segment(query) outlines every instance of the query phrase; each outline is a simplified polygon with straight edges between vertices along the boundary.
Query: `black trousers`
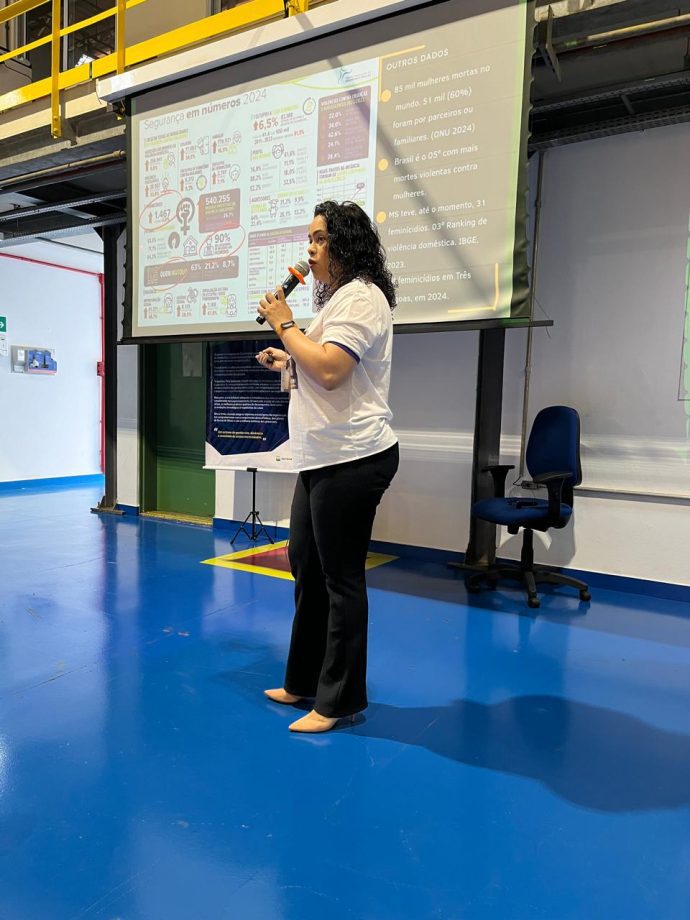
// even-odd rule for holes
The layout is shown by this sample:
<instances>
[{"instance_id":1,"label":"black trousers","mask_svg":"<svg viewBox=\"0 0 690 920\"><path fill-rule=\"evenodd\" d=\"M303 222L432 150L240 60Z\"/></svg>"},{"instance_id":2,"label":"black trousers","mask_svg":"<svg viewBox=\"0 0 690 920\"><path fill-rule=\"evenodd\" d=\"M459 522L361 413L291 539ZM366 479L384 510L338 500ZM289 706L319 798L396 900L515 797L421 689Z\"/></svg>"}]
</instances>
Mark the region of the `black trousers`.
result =
<instances>
[{"instance_id":1,"label":"black trousers","mask_svg":"<svg viewBox=\"0 0 690 920\"><path fill-rule=\"evenodd\" d=\"M397 444L381 453L345 463L299 473L292 504L290 523L289 558L295 582L295 613L284 687L289 692L298 696L315 698L314 708L321 715L332 718L353 714L367 707L366 678L368 618L368 602L365 577L365 563L377 506L397 471L399 460L399 448Z\"/></svg>"}]
</instances>

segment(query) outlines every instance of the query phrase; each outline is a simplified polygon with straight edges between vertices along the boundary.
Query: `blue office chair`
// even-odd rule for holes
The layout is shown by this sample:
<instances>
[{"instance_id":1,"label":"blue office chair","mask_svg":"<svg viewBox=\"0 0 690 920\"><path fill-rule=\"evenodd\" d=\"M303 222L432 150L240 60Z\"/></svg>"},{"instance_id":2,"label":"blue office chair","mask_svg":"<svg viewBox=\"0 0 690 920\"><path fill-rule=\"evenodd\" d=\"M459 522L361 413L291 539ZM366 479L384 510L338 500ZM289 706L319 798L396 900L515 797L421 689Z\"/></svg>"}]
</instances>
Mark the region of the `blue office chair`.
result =
<instances>
[{"instance_id":1,"label":"blue office chair","mask_svg":"<svg viewBox=\"0 0 690 920\"><path fill-rule=\"evenodd\" d=\"M523 582L527 592L528 606L535 608L541 606L536 587L538 583L561 584L578 588L581 601L589 601L591 597L588 587L584 582L550 569L534 565L533 531L565 528L573 512L574 487L580 484L582 477L580 462L580 420L577 411L568 406L551 406L541 410L534 420L526 450L526 466L534 484L546 486L549 499L525 497L505 497L505 482L508 471L515 467L508 465L495 465L485 469L493 475L495 497L476 502L470 511L473 517L507 527L509 533L516 534L523 528L523 541L520 564L494 564L468 577L465 582L470 592L478 592L483 581L495 587L500 578L512 578Z\"/></svg>"}]
</instances>

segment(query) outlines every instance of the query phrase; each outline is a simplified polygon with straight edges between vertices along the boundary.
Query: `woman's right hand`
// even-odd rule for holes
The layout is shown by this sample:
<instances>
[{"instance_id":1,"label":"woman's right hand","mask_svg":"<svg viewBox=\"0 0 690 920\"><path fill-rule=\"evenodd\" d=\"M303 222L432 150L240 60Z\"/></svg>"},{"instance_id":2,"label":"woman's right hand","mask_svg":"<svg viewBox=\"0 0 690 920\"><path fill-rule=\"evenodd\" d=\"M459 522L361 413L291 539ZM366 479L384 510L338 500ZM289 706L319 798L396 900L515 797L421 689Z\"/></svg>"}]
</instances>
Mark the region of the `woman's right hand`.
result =
<instances>
[{"instance_id":1,"label":"woman's right hand","mask_svg":"<svg viewBox=\"0 0 690 920\"><path fill-rule=\"evenodd\" d=\"M256 355L256 360L263 366L275 371L282 371L285 367L289 356L288 353L280 349L270 347L260 352Z\"/></svg>"}]
</instances>

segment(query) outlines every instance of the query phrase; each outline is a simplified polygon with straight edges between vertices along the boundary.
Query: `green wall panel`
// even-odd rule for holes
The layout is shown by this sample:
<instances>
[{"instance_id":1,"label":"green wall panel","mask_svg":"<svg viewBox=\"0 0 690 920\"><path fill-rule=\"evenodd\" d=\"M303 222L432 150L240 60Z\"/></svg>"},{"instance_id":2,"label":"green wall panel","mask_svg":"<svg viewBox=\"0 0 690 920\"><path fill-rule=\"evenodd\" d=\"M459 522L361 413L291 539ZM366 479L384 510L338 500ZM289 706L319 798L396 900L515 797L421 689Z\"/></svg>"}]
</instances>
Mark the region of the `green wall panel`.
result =
<instances>
[{"instance_id":1,"label":"green wall panel","mask_svg":"<svg viewBox=\"0 0 690 920\"><path fill-rule=\"evenodd\" d=\"M149 351L147 359L151 364L147 378L154 385L144 390L144 400L153 402L148 407L145 437L153 448L155 463L149 463L148 478L154 477L156 482L145 483L146 506L145 510L213 517L215 508L215 472L204 469L207 370L205 345L172 343L155 346L155 354Z\"/></svg>"}]
</instances>

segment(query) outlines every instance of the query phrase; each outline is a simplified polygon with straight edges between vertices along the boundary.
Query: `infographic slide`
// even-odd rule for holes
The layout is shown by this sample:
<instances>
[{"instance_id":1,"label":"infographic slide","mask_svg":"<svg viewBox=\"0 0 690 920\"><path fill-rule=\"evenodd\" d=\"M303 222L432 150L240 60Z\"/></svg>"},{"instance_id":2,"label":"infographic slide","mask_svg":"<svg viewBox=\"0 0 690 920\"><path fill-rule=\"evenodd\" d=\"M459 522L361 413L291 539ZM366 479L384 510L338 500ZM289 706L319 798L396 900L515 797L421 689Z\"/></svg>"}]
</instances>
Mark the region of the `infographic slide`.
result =
<instances>
[{"instance_id":1,"label":"infographic slide","mask_svg":"<svg viewBox=\"0 0 690 920\"><path fill-rule=\"evenodd\" d=\"M281 82L265 80L143 115L135 120L138 170L135 193L135 334L252 330L259 299L283 280L289 266L306 257L307 233L315 204L327 199L356 201L376 222L398 289L397 322L436 322L509 315L512 296L518 173L521 157L526 32L524 4L440 26L343 56L334 67L332 61L284 74ZM291 294L290 306L298 320L308 322L313 313L310 279Z\"/></svg>"}]
</instances>

